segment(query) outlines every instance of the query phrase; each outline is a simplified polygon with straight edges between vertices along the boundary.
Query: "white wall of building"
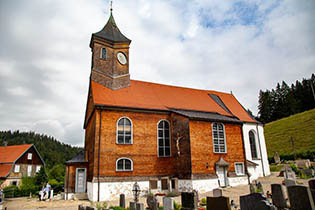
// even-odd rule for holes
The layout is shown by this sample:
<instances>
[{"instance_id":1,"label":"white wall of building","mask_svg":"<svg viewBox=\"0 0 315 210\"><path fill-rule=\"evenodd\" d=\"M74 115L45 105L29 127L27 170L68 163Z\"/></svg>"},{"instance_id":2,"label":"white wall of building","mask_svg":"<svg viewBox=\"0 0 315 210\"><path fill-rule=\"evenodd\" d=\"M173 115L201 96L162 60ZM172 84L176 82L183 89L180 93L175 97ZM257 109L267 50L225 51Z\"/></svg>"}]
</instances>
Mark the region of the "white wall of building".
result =
<instances>
[{"instance_id":1,"label":"white wall of building","mask_svg":"<svg viewBox=\"0 0 315 210\"><path fill-rule=\"evenodd\" d=\"M244 140L245 148L246 159L258 164L256 167L250 167L249 166L248 171L251 175L251 181L260 177L266 176L270 175L269 163L268 161L266 145L264 135L264 130L263 125L252 123L244 123L243 128L243 135ZM249 131L253 131L255 135L256 147L258 159L253 159L251 153L250 143L249 138Z\"/></svg>"}]
</instances>

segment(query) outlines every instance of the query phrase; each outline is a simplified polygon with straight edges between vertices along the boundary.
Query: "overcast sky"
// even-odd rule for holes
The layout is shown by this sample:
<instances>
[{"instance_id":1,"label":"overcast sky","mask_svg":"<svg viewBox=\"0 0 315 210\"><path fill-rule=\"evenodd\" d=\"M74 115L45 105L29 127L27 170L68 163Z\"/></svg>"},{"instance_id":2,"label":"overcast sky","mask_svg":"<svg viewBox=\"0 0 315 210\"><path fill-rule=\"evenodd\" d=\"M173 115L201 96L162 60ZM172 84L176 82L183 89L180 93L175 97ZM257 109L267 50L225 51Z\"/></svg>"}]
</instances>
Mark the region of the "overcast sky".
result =
<instances>
[{"instance_id":1,"label":"overcast sky","mask_svg":"<svg viewBox=\"0 0 315 210\"><path fill-rule=\"evenodd\" d=\"M310 77L315 71L315 0L247 0L243 1L229 0L115 0L113 4L113 13L117 24L123 34L132 40L130 48L130 74L133 79L201 89L207 89L233 93L243 106L257 114L258 98L259 90L270 89L283 80L290 84L297 80ZM67 144L83 146L84 138L83 124L86 105L91 61L91 52L89 45L91 34L102 29L109 17L109 0L0 0L0 130L10 130L33 131L50 135Z\"/></svg>"}]
</instances>

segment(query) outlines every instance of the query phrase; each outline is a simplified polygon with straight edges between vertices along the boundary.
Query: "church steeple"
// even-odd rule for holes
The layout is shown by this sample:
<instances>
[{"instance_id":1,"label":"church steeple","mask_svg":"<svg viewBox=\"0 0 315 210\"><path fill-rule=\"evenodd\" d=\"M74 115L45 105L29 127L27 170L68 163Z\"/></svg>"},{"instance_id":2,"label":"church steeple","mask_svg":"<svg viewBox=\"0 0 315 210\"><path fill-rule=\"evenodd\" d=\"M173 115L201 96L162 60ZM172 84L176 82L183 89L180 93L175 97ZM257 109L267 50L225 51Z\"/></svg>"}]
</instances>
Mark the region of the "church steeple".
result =
<instances>
[{"instance_id":1,"label":"church steeple","mask_svg":"<svg viewBox=\"0 0 315 210\"><path fill-rule=\"evenodd\" d=\"M92 59L91 80L99 83L113 90L128 87L130 83L129 66L129 47L131 40L124 36L120 31L114 19L111 8L109 19L103 29L98 32L92 34L90 45L92 52Z\"/></svg>"}]
</instances>

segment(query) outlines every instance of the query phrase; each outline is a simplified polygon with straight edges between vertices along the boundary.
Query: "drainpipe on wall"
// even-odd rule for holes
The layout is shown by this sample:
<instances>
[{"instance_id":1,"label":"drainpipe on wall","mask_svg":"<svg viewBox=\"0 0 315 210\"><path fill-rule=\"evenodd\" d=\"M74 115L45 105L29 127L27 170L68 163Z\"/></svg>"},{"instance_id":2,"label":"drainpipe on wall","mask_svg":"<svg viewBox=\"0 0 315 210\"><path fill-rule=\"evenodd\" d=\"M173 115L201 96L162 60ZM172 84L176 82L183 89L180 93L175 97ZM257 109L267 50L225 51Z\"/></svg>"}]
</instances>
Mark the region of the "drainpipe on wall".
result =
<instances>
[{"instance_id":1,"label":"drainpipe on wall","mask_svg":"<svg viewBox=\"0 0 315 210\"><path fill-rule=\"evenodd\" d=\"M263 161L263 156L261 148L261 144L259 135L258 124L256 124L256 128L258 140L260 152L261 160L262 168L263 172L263 176L265 176L265 173Z\"/></svg>"},{"instance_id":2,"label":"drainpipe on wall","mask_svg":"<svg viewBox=\"0 0 315 210\"><path fill-rule=\"evenodd\" d=\"M102 112L100 109L100 117L99 121L100 119L99 128L99 135L98 150L98 168L97 172L98 182L98 203L100 200L100 178L99 180L100 172L100 150L101 134L101 124Z\"/></svg>"},{"instance_id":3,"label":"drainpipe on wall","mask_svg":"<svg viewBox=\"0 0 315 210\"><path fill-rule=\"evenodd\" d=\"M243 145L243 150L245 161L244 165L245 167L245 174L247 175L248 179L248 184L250 184L250 177L248 173L247 165L247 161L245 148L245 144L244 137L243 128L244 124L242 124L241 132Z\"/></svg>"}]
</instances>

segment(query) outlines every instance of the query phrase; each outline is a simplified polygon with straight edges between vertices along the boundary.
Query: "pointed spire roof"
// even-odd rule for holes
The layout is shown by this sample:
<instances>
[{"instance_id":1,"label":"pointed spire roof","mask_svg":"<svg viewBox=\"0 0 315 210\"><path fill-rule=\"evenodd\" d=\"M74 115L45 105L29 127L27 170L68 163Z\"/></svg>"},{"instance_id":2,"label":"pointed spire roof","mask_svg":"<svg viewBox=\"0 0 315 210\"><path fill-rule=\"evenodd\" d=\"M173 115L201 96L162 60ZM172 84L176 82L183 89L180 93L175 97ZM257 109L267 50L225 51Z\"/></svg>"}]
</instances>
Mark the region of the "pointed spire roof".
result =
<instances>
[{"instance_id":1,"label":"pointed spire roof","mask_svg":"<svg viewBox=\"0 0 315 210\"><path fill-rule=\"evenodd\" d=\"M112 10L111 8L110 15L110 16L106 24L101 31L92 34L92 40L94 36L105 41L108 41L116 43L130 43L131 41L131 40L124 36L120 31L116 23L115 22L112 12Z\"/></svg>"}]
</instances>

